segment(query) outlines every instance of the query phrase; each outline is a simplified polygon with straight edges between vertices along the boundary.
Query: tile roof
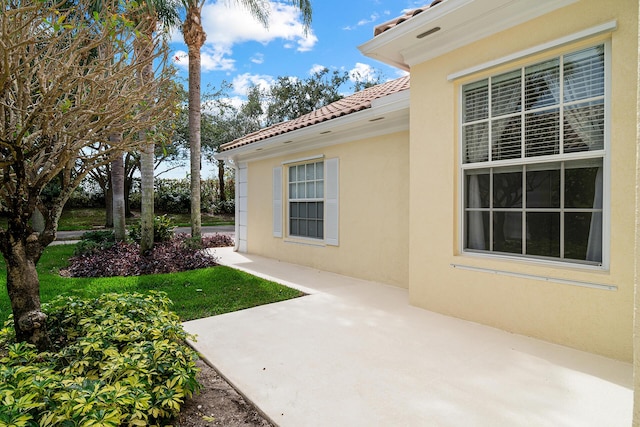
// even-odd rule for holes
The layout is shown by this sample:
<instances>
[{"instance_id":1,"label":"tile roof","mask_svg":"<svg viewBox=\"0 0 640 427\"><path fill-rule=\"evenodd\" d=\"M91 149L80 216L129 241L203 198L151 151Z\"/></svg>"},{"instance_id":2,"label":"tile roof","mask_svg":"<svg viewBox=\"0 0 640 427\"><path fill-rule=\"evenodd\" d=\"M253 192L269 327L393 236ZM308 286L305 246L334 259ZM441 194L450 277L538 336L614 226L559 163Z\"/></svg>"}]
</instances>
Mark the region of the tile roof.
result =
<instances>
[{"instance_id":1,"label":"tile roof","mask_svg":"<svg viewBox=\"0 0 640 427\"><path fill-rule=\"evenodd\" d=\"M222 152L230 150L279 135L344 116L366 109L371 107L373 100L409 89L410 83L410 76L409 75L381 84L374 86L353 94L300 117L265 128L225 144L221 145L220 150Z\"/></svg>"},{"instance_id":2,"label":"tile roof","mask_svg":"<svg viewBox=\"0 0 640 427\"><path fill-rule=\"evenodd\" d=\"M374 37L406 21L430 8L446 0L433 0L431 3L423 7L407 11L404 15L398 17L374 27Z\"/></svg>"}]
</instances>

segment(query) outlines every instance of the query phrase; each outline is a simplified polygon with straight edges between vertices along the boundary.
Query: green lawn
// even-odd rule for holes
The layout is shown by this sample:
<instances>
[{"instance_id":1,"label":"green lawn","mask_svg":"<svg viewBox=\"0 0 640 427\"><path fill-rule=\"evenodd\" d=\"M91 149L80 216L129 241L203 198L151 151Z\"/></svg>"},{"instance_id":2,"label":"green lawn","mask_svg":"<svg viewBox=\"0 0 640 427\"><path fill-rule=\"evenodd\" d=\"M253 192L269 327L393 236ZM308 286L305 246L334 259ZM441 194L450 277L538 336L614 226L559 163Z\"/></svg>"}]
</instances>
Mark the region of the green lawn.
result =
<instances>
[{"instance_id":1,"label":"green lawn","mask_svg":"<svg viewBox=\"0 0 640 427\"><path fill-rule=\"evenodd\" d=\"M91 298L107 292L145 292L151 290L165 291L174 304L172 308L183 321L235 311L264 304L286 300L304 295L299 291L223 266L177 273L131 277L99 278L67 278L59 276L58 271L66 266L68 258L73 255L74 245L55 245L46 249L38 265L41 298L42 302L46 302L59 295L72 295L84 298ZM5 320L11 311L6 288L6 266L0 258L0 284L3 289L0 293L0 321Z\"/></svg>"},{"instance_id":2,"label":"green lawn","mask_svg":"<svg viewBox=\"0 0 640 427\"><path fill-rule=\"evenodd\" d=\"M106 214L104 209L88 208L80 209L65 209L59 221L58 230L63 231L88 230L104 226L106 222ZM202 213L201 218L202 222L202 226L227 225L234 225L234 220L233 216L225 215L215 215ZM190 227L191 221L190 214L168 214L172 219L175 226L185 226ZM137 216L132 218L127 218L127 224L130 225L135 223L139 220ZM162 213L155 213L159 215Z\"/></svg>"}]
</instances>

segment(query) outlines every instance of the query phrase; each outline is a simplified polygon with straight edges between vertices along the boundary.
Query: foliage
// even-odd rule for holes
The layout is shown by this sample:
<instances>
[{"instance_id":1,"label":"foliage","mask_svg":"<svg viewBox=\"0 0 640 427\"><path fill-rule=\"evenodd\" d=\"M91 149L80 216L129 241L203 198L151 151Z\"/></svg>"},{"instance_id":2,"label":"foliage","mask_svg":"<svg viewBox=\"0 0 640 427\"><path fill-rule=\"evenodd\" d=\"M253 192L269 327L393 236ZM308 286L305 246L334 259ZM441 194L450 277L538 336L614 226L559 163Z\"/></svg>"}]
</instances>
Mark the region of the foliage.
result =
<instances>
[{"instance_id":1,"label":"foliage","mask_svg":"<svg viewBox=\"0 0 640 427\"><path fill-rule=\"evenodd\" d=\"M235 199L228 199L224 201L216 201L213 206L213 214L227 214L231 215L235 213Z\"/></svg>"},{"instance_id":2,"label":"foliage","mask_svg":"<svg viewBox=\"0 0 640 427\"><path fill-rule=\"evenodd\" d=\"M73 277L95 277L136 276L150 274L159 274L211 267L216 265L216 259L212 254L193 245L185 234L180 234L170 240L156 243L151 251L144 255L140 254L139 245L135 243L118 242L103 250L85 253L81 255L70 258L68 272ZM215 243L221 242L219 238Z\"/></svg>"},{"instance_id":3,"label":"foliage","mask_svg":"<svg viewBox=\"0 0 640 427\"><path fill-rule=\"evenodd\" d=\"M174 214L185 213L190 213L190 181L187 179L154 179L154 207L155 211ZM201 180L201 212L213 212L217 195L218 182L212 180ZM139 187L135 187L130 195L130 203L132 208L136 209L140 209L140 196Z\"/></svg>"},{"instance_id":4,"label":"foliage","mask_svg":"<svg viewBox=\"0 0 640 427\"><path fill-rule=\"evenodd\" d=\"M165 214L163 215L154 217L153 227L154 235L154 242L165 242L173 239L175 227L171 218ZM132 240L139 244L141 237L141 224L138 222L130 227L129 236Z\"/></svg>"},{"instance_id":5,"label":"foliage","mask_svg":"<svg viewBox=\"0 0 640 427\"><path fill-rule=\"evenodd\" d=\"M83 233L79 242L75 246L74 256L93 253L107 249L114 245L116 241L114 232L110 230L104 230L102 231L91 231Z\"/></svg>"},{"instance_id":6,"label":"foliage","mask_svg":"<svg viewBox=\"0 0 640 427\"><path fill-rule=\"evenodd\" d=\"M80 426L165 425L178 413L183 402L200 388L196 380L195 354L184 342L189 336L184 332L177 316L169 310L170 301L164 293L155 292L148 295L138 294L105 294L93 300L83 300L72 297L59 297L43 308L48 314L48 327L55 347L48 353L38 353L34 346L26 343L16 343L11 320L6 322L0 332L0 426L31 426L76 425Z\"/></svg>"}]
</instances>

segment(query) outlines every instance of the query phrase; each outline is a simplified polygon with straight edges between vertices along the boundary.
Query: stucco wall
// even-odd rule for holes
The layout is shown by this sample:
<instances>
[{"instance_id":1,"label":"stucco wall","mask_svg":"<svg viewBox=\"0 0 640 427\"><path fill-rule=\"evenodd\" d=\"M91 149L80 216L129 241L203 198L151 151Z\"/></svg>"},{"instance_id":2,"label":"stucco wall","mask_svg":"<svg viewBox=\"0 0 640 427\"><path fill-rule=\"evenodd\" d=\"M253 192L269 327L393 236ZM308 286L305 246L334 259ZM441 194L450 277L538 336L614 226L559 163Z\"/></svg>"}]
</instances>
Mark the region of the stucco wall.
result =
<instances>
[{"instance_id":1,"label":"stucco wall","mask_svg":"<svg viewBox=\"0 0 640 427\"><path fill-rule=\"evenodd\" d=\"M410 298L412 303L421 307L619 359L630 361L632 357L633 314L635 190L637 65L638 61L638 0L607 1L583 0L577 3L438 58L412 67L411 97L410 188L412 198L410 213ZM611 216L610 268L606 270L519 260L510 260L461 253L459 215L458 104L460 85L504 70L576 49L584 43L578 42L481 72L455 81L447 81L449 75L601 24L616 19L619 29L599 40L611 39L611 174L610 178ZM618 286L616 291L601 290L544 281L544 276ZM453 268L454 264L539 276L537 280Z\"/></svg>"},{"instance_id":2,"label":"stucco wall","mask_svg":"<svg viewBox=\"0 0 640 427\"><path fill-rule=\"evenodd\" d=\"M408 287L408 213L409 209L408 158L409 132L403 132L328 147L324 149L304 152L282 157L250 162L248 166L248 252L333 272L403 287ZM339 157L339 246L313 245L287 238L277 238L272 236L272 170L285 162L323 154L326 159ZM284 219L286 228L286 215L282 215Z\"/></svg>"}]
</instances>

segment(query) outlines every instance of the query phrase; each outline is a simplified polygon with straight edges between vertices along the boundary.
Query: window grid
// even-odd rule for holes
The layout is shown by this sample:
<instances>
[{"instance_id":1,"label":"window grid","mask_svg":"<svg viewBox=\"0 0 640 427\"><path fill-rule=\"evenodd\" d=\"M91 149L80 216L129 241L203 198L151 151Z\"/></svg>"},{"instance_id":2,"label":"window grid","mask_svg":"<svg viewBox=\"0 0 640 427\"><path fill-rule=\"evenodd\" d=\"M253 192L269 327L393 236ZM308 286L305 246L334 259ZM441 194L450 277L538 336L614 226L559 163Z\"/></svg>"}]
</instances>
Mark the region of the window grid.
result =
<instances>
[{"instance_id":1,"label":"window grid","mask_svg":"<svg viewBox=\"0 0 640 427\"><path fill-rule=\"evenodd\" d=\"M600 260L567 258L567 220L580 221L580 217L568 218L567 214L578 213L590 214L582 218L583 222L591 221L588 239L591 246L594 216L598 214L603 222L604 206L596 206L598 196L594 193L593 208L568 207L564 196L567 190L566 165L570 163L573 169L594 170L593 164L599 162L599 175L604 167L605 147L604 127L606 119L605 60L597 55L605 45L601 45L568 54L532 65L521 67L517 72L504 73L463 86L462 99L462 134L461 168L464 176L463 227L464 249L474 251L469 244L470 212L488 212L488 251L499 253L495 245L495 214L500 212L509 213L520 213L521 253L506 252L507 255L548 258L602 265L602 236L600 242ZM550 164L559 164L559 207L529 207L527 197L527 176L530 168L534 171L543 164L542 171L554 167ZM533 222L535 213L557 214L559 218L548 217L546 221L558 221L558 256L546 256L530 255L528 247L529 220ZM521 174L521 208L496 207L494 197L496 173L506 173L520 168ZM519 152L517 156L509 155L502 158L494 143L501 145L504 141L504 126L494 142L494 126L500 126L499 121L507 122L519 117ZM488 171L488 208L469 207L469 173L483 173L479 170ZM507 82L512 79L519 78L519 97L516 111L509 112L509 107L514 107L512 97L510 106L494 105L494 90L498 96L503 88L494 87L494 80ZM553 94L552 84L542 78L532 84L527 79L527 70L532 70L532 80L536 69L541 69L557 61L557 99ZM602 202L602 175L599 183L596 175L595 183L587 183L599 196ZM565 68L574 67L578 71L569 77L575 87L565 85ZM548 92L540 105L536 107L543 85ZM573 148L564 144L572 142L566 139L568 132L574 132L571 136L577 145ZM554 134L549 132L549 122L555 123ZM539 91L528 99L527 83L531 92ZM571 56L577 60L572 63L564 61ZM548 152L550 146L558 144L552 153ZM484 141L485 147L478 146L478 140ZM508 89L502 100L509 99ZM528 129L528 119L532 120L532 127ZM537 143L543 153L539 155ZM527 146L528 138L533 141ZM579 111L580 106L587 112ZM527 106L528 101L535 103Z\"/></svg>"},{"instance_id":2,"label":"window grid","mask_svg":"<svg viewBox=\"0 0 640 427\"><path fill-rule=\"evenodd\" d=\"M289 176L288 181L289 217L289 235L293 236L323 239L324 235L324 161L289 166Z\"/></svg>"}]
</instances>

